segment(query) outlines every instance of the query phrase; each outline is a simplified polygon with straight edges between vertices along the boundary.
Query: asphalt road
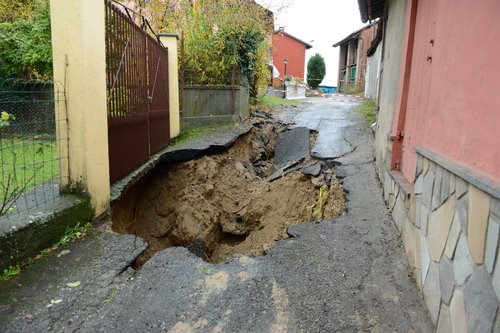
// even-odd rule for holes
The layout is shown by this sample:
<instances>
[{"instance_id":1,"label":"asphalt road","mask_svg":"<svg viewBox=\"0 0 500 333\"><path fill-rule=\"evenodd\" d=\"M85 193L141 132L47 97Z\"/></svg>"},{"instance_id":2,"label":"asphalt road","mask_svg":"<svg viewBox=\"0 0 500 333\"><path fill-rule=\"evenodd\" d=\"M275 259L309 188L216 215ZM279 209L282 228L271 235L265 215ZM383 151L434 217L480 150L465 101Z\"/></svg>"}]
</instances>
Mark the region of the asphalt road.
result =
<instances>
[{"instance_id":1,"label":"asphalt road","mask_svg":"<svg viewBox=\"0 0 500 333\"><path fill-rule=\"evenodd\" d=\"M290 239L280 241L264 256L252 258L241 256L216 265L205 262L184 248L172 248L159 252L136 273L127 266L133 256L143 248L143 243L131 236L100 236L74 245L68 257L78 255L78 247L93 248L85 242L93 242L100 254L76 261L74 269L62 268L47 275L44 269L51 261L34 265L41 274L29 272L0 287L0 331L63 331L144 332L352 332L367 331L430 332L433 328L405 257L400 239L383 200L373 161L372 132L355 111L358 102L343 102L313 97L305 107L284 113L283 117L296 122L298 126L305 126L319 131L318 144L313 149L317 156L335 157L344 164L336 171L342 176L347 200L347 213L341 217L319 223L300 224L289 228ZM64 283L79 279L83 284L75 288L66 287Z\"/></svg>"}]
</instances>

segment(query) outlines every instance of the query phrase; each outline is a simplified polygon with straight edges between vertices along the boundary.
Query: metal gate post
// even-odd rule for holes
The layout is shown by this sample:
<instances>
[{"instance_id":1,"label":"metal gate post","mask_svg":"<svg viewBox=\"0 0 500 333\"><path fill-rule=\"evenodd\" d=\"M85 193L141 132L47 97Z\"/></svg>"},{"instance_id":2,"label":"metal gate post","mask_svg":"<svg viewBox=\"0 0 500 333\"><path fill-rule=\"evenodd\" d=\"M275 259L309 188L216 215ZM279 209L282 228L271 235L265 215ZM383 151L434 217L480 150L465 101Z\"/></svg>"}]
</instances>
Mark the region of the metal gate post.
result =
<instances>
[{"instance_id":1,"label":"metal gate post","mask_svg":"<svg viewBox=\"0 0 500 333\"><path fill-rule=\"evenodd\" d=\"M177 44L178 38L177 34L162 33L157 35L160 41L168 50L168 62L169 84L168 83L169 91L169 108L170 130L170 137L173 138L180 134L180 125L179 102L180 95L179 88L178 58L178 49Z\"/></svg>"},{"instance_id":2,"label":"metal gate post","mask_svg":"<svg viewBox=\"0 0 500 333\"><path fill-rule=\"evenodd\" d=\"M68 134L68 169L59 171L64 175L69 175L69 186L83 190L90 196L92 205L96 216L106 211L109 207L110 194L106 92L105 11L103 0L50 0L50 9L52 36L54 81L60 82L65 86L68 122L60 122L61 127L66 127L57 132L60 136L65 130Z\"/></svg>"}]
</instances>

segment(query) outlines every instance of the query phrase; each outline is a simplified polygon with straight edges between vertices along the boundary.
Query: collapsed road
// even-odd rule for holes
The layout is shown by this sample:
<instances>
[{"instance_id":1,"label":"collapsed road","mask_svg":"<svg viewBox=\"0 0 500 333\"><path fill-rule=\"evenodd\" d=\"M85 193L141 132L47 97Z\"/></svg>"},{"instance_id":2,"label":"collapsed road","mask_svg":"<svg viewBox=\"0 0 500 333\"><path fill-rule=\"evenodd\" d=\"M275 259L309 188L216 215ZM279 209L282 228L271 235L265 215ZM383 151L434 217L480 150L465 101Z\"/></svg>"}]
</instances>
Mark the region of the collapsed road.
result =
<instances>
[{"instance_id":1,"label":"collapsed road","mask_svg":"<svg viewBox=\"0 0 500 333\"><path fill-rule=\"evenodd\" d=\"M66 253L35 263L19 276L0 285L0 330L9 332L34 331L89 331L250 332L405 331L432 332L432 326L408 265L396 230L383 201L373 162L372 133L355 110L357 102L347 103L312 97L303 107L283 111L268 120L257 120L227 151L186 160L166 170L157 171L125 192L115 208L114 220L105 224L119 233L101 233L70 245ZM308 147L313 154L297 161L280 160L278 137L297 126L296 138L308 132ZM189 218L211 221L201 228L192 228ZM258 229L273 224L273 237L265 238ZM282 143L298 155L299 145ZM142 237L151 243L149 254ZM335 140L325 136L325 132L334 133ZM327 200L321 201L322 194L328 193ZM315 216L324 221L315 224Z\"/></svg>"},{"instance_id":2,"label":"collapsed road","mask_svg":"<svg viewBox=\"0 0 500 333\"><path fill-rule=\"evenodd\" d=\"M141 237L150 245L135 264L139 267L156 252L175 246L184 246L203 259L212 262L221 262L235 254L261 255L279 240L287 237L287 227L293 224L322 220L343 214L345 204L341 186L334 174L335 170L333 162L326 163L309 157L310 141L314 141L314 135L305 127L292 128L268 118L250 118L250 131L240 138L225 152L210 155L178 164L161 165L143 181L129 189L112 208L112 230L121 233L130 233Z\"/></svg>"}]
</instances>

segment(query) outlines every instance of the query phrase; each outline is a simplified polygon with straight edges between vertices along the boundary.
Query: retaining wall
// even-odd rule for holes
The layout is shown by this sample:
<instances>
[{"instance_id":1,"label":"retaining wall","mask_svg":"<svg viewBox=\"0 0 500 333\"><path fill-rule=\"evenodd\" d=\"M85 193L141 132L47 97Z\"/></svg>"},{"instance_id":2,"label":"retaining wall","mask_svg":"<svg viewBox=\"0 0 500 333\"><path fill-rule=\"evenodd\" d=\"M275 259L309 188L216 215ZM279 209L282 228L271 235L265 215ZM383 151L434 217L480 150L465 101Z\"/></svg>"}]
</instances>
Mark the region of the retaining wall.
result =
<instances>
[{"instance_id":1,"label":"retaining wall","mask_svg":"<svg viewBox=\"0 0 500 333\"><path fill-rule=\"evenodd\" d=\"M438 154L425 148L417 147L417 163L414 184L410 185L401 174L384 169L385 176L383 181L384 197L392 214L396 226L401 235L408 261L413 269L416 281L421 290L431 318L439 331L446 332L500 332L499 308L500 290L500 255L498 250L500 227L500 187L492 180Z\"/></svg>"}]
</instances>

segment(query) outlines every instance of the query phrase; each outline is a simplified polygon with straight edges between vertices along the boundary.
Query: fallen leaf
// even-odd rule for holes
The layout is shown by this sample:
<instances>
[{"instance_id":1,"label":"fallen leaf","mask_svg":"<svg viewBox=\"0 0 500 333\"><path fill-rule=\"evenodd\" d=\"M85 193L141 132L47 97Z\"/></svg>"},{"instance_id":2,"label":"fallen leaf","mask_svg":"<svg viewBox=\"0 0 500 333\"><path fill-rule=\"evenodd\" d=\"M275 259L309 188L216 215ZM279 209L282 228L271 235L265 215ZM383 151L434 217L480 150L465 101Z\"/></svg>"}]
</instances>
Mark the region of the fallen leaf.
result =
<instances>
[{"instance_id":1,"label":"fallen leaf","mask_svg":"<svg viewBox=\"0 0 500 333\"><path fill-rule=\"evenodd\" d=\"M68 283L67 282L67 286L71 288L73 288L79 286L81 283L81 281L77 281Z\"/></svg>"},{"instance_id":2,"label":"fallen leaf","mask_svg":"<svg viewBox=\"0 0 500 333\"><path fill-rule=\"evenodd\" d=\"M40 254L39 254L33 258L35 259L33 260L38 260L42 258L43 256Z\"/></svg>"},{"instance_id":3,"label":"fallen leaf","mask_svg":"<svg viewBox=\"0 0 500 333\"><path fill-rule=\"evenodd\" d=\"M62 250L57 256L58 258L71 252L69 251L71 250Z\"/></svg>"},{"instance_id":4,"label":"fallen leaf","mask_svg":"<svg viewBox=\"0 0 500 333\"><path fill-rule=\"evenodd\" d=\"M46 307L48 308L54 305L58 304L62 302L62 299L55 299L57 300L52 300L51 299L50 304L49 303Z\"/></svg>"},{"instance_id":5,"label":"fallen leaf","mask_svg":"<svg viewBox=\"0 0 500 333\"><path fill-rule=\"evenodd\" d=\"M202 269L202 272L205 274L210 274L212 271L212 269L208 267L206 267Z\"/></svg>"}]
</instances>

